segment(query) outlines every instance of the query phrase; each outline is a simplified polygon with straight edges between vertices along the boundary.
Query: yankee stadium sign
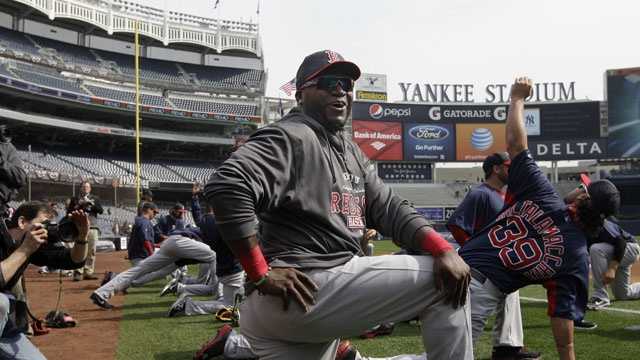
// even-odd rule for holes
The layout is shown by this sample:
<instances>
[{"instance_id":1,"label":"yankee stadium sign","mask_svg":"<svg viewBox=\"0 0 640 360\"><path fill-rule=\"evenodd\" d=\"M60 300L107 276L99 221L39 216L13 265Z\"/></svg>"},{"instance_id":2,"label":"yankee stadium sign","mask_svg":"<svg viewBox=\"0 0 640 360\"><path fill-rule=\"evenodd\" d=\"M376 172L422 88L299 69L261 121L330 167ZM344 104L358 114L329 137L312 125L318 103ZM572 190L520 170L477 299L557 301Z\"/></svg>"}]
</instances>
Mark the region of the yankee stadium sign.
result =
<instances>
[{"instance_id":1,"label":"yankee stadium sign","mask_svg":"<svg viewBox=\"0 0 640 360\"><path fill-rule=\"evenodd\" d=\"M509 100L510 85L506 84L489 84L484 87L483 94L478 94L473 84L430 84L410 83L400 82L398 84L401 90L403 97L402 101L407 102L444 103L475 103L477 95L486 103L503 103ZM575 82L555 82L533 83L533 95L525 100L532 101L538 102L545 101L564 101L575 100Z\"/></svg>"}]
</instances>

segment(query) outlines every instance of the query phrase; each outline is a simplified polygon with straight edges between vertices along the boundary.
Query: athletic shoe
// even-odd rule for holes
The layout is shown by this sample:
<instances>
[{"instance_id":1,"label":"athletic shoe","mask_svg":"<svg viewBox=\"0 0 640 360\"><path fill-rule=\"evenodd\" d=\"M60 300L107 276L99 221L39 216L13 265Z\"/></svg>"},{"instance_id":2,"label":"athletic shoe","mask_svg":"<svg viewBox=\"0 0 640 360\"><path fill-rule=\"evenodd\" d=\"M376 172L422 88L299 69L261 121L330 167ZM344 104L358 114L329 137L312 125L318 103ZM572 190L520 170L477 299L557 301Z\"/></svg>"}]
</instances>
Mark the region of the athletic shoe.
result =
<instances>
[{"instance_id":1,"label":"athletic shoe","mask_svg":"<svg viewBox=\"0 0 640 360\"><path fill-rule=\"evenodd\" d=\"M96 280L99 278L96 275L92 274L87 274L85 273L83 277L84 280Z\"/></svg>"},{"instance_id":2,"label":"athletic shoe","mask_svg":"<svg viewBox=\"0 0 640 360\"><path fill-rule=\"evenodd\" d=\"M94 304L104 309L111 309L114 307L107 300L101 297L101 296L94 292L90 296L90 298Z\"/></svg>"},{"instance_id":3,"label":"athletic shoe","mask_svg":"<svg viewBox=\"0 0 640 360\"><path fill-rule=\"evenodd\" d=\"M371 339L380 336L388 335L392 334L395 325L392 323L385 323L378 325L359 336L364 339Z\"/></svg>"},{"instance_id":4,"label":"athletic shoe","mask_svg":"<svg viewBox=\"0 0 640 360\"><path fill-rule=\"evenodd\" d=\"M41 274L45 274L49 273L48 267L46 266L44 266L40 268L38 272Z\"/></svg>"},{"instance_id":5,"label":"athletic shoe","mask_svg":"<svg viewBox=\"0 0 640 360\"><path fill-rule=\"evenodd\" d=\"M338 349L336 353L335 360L354 360L356 359L357 351L353 345L351 344L349 340L342 340L339 344Z\"/></svg>"},{"instance_id":6,"label":"athletic shoe","mask_svg":"<svg viewBox=\"0 0 640 360\"><path fill-rule=\"evenodd\" d=\"M611 304L609 299L601 299L596 297L592 297L588 302L587 307L588 309L593 310L599 310L603 309Z\"/></svg>"},{"instance_id":7,"label":"athletic shoe","mask_svg":"<svg viewBox=\"0 0 640 360\"><path fill-rule=\"evenodd\" d=\"M219 328L215 336L202 346L198 352L194 356L193 360L204 360L213 358L218 356L223 355L225 345L227 340L233 329L228 323Z\"/></svg>"},{"instance_id":8,"label":"athletic shoe","mask_svg":"<svg viewBox=\"0 0 640 360\"><path fill-rule=\"evenodd\" d=\"M541 354L540 352L528 351L526 348L522 347L499 346L493 348L491 360L535 360L540 358Z\"/></svg>"},{"instance_id":9,"label":"athletic shoe","mask_svg":"<svg viewBox=\"0 0 640 360\"><path fill-rule=\"evenodd\" d=\"M182 296L184 297L179 297L172 305L167 315L169 317L175 317L181 315L185 315L185 307L186 303L190 300L190 298L186 296Z\"/></svg>"},{"instance_id":10,"label":"athletic shoe","mask_svg":"<svg viewBox=\"0 0 640 360\"><path fill-rule=\"evenodd\" d=\"M101 287L105 285L109 282L115 277L115 273L111 271L106 271L108 272L105 272L104 276L100 284L100 288Z\"/></svg>"},{"instance_id":11,"label":"athletic shoe","mask_svg":"<svg viewBox=\"0 0 640 360\"><path fill-rule=\"evenodd\" d=\"M73 281L76 282L83 280L83 274L81 273L74 273L73 277Z\"/></svg>"},{"instance_id":12,"label":"athletic shoe","mask_svg":"<svg viewBox=\"0 0 640 360\"><path fill-rule=\"evenodd\" d=\"M171 279L163 289L160 294L160 298L168 294L176 294L177 292L178 283L177 279Z\"/></svg>"},{"instance_id":13,"label":"athletic shoe","mask_svg":"<svg viewBox=\"0 0 640 360\"><path fill-rule=\"evenodd\" d=\"M574 321L574 329L579 330L593 330L597 328L599 326L594 322L592 322L583 320L577 321L578 320Z\"/></svg>"}]
</instances>

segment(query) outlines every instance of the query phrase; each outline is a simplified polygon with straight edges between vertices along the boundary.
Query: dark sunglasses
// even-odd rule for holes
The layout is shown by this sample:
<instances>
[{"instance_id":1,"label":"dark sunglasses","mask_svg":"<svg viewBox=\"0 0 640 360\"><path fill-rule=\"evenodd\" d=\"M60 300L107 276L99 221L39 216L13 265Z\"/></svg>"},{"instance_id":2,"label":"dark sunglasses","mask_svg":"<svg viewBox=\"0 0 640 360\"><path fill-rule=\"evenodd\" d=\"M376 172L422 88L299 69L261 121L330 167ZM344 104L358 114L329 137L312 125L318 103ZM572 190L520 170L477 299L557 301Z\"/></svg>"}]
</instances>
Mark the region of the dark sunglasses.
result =
<instances>
[{"instance_id":1,"label":"dark sunglasses","mask_svg":"<svg viewBox=\"0 0 640 360\"><path fill-rule=\"evenodd\" d=\"M354 82L350 77L340 76L322 76L315 79L310 80L305 82L299 90L309 87L314 86L318 89L323 90L330 92L334 91L340 84L341 89L347 92L351 92L353 90Z\"/></svg>"}]
</instances>

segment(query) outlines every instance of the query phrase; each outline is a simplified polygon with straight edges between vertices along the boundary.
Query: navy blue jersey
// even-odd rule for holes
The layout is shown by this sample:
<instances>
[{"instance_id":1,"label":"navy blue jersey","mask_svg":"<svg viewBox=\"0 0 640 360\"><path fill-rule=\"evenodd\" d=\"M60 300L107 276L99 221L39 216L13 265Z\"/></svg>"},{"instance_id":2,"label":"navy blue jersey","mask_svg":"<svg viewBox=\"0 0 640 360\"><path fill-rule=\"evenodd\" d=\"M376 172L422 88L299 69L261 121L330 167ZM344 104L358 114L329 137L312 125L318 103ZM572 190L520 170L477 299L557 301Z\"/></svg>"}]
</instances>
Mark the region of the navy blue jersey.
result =
<instances>
[{"instance_id":1,"label":"navy blue jersey","mask_svg":"<svg viewBox=\"0 0 640 360\"><path fill-rule=\"evenodd\" d=\"M201 206L198 198L194 197L191 204L192 214L197 226L201 229L203 236L203 242L210 246L211 249L216 252L216 275L220 277L241 272L242 268L239 262L233 254L228 245L224 242L220 233L213 214L203 214Z\"/></svg>"},{"instance_id":2,"label":"navy blue jersey","mask_svg":"<svg viewBox=\"0 0 640 360\"><path fill-rule=\"evenodd\" d=\"M158 219L157 228L162 235L169 236L169 232L170 233L175 230L181 230L185 228L186 224L184 219L177 219L169 214L164 216L163 216Z\"/></svg>"},{"instance_id":3,"label":"navy blue jersey","mask_svg":"<svg viewBox=\"0 0 640 360\"><path fill-rule=\"evenodd\" d=\"M137 259L143 259L151 255L145 247L145 242L149 242L153 243L154 239L154 227L150 220L138 215L135 219L128 245L128 256L130 260Z\"/></svg>"},{"instance_id":4,"label":"navy blue jersey","mask_svg":"<svg viewBox=\"0 0 640 360\"><path fill-rule=\"evenodd\" d=\"M571 319L581 319L584 315L588 291L588 263L587 240L582 231L574 225L563 201L532 158L527 149L513 159L510 167L505 209L494 222L483 229L460 250L461 257L472 267L478 270L488 278L504 293L510 293L529 284L543 284L547 291L549 316Z\"/></svg>"},{"instance_id":5,"label":"navy blue jersey","mask_svg":"<svg viewBox=\"0 0 640 360\"><path fill-rule=\"evenodd\" d=\"M447 227L451 229L451 226L456 226L471 236L479 231L496 218L504 206L504 193L493 188L486 183L482 183L470 191L456 209L447 222Z\"/></svg>"},{"instance_id":6,"label":"navy blue jersey","mask_svg":"<svg viewBox=\"0 0 640 360\"><path fill-rule=\"evenodd\" d=\"M621 262L626 250L627 243L635 243L636 241L633 235L632 235L623 229L617 224L609 220L604 220L603 228L596 237L588 239L589 243L589 247L595 243L607 243L613 246L614 248L613 260Z\"/></svg>"}]
</instances>

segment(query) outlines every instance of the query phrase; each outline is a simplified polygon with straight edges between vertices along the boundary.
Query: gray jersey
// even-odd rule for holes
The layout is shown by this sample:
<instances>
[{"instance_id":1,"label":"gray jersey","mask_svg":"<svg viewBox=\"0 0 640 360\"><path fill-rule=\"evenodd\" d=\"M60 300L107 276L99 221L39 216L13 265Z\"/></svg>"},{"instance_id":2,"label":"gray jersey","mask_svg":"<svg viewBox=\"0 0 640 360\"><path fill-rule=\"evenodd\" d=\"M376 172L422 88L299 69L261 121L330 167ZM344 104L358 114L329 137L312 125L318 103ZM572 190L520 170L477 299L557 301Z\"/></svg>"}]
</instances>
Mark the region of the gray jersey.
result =
<instances>
[{"instance_id":1,"label":"gray jersey","mask_svg":"<svg viewBox=\"0 0 640 360\"><path fill-rule=\"evenodd\" d=\"M365 229L373 228L395 240L406 248L419 249L414 242L415 231L429 224L407 201L397 196L378 177L374 168L358 147L340 132L331 133L313 119L295 110L278 122L256 131L212 176L205 189L206 198L214 205L217 223L225 241L241 239L255 234L256 213L260 219L263 250L272 267L327 268L343 264L361 251L359 243Z\"/></svg>"}]
</instances>

